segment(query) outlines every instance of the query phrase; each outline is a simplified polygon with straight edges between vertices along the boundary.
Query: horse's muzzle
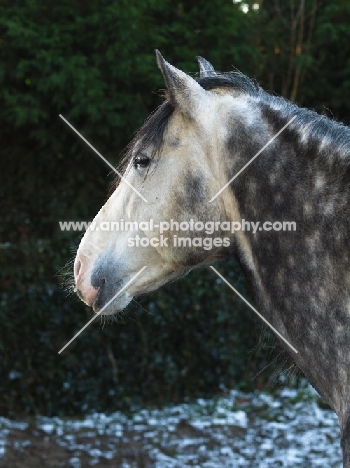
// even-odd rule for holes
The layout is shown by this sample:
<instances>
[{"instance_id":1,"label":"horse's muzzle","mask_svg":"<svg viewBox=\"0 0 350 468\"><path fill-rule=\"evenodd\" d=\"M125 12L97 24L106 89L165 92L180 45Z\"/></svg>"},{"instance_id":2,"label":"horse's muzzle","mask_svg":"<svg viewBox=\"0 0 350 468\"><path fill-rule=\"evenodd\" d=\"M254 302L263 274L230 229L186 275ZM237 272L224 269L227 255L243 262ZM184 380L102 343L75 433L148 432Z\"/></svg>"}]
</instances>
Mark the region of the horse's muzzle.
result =
<instances>
[{"instance_id":1,"label":"horse's muzzle","mask_svg":"<svg viewBox=\"0 0 350 468\"><path fill-rule=\"evenodd\" d=\"M77 256L74 263L74 274L75 284L78 296L89 306L92 307L96 299L99 292L100 288L93 287L90 281L90 275L87 273L89 269L86 260L81 256Z\"/></svg>"}]
</instances>

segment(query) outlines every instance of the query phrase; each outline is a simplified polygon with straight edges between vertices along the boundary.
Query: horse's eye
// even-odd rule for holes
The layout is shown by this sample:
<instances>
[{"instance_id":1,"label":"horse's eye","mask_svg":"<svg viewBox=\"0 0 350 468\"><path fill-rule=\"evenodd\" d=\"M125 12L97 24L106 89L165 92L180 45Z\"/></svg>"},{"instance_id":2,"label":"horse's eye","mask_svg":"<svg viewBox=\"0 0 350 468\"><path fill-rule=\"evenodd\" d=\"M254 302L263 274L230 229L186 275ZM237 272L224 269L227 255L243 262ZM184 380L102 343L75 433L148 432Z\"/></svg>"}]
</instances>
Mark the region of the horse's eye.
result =
<instances>
[{"instance_id":1,"label":"horse's eye","mask_svg":"<svg viewBox=\"0 0 350 468\"><path fill-rule=\"evenodd\" d=\"M137 167L141 167L143 168L148 166L150 162L150 158L146 155L141 154L141 155L136 156L134 160L134 166Z\"/></svg>"}]
</instances>

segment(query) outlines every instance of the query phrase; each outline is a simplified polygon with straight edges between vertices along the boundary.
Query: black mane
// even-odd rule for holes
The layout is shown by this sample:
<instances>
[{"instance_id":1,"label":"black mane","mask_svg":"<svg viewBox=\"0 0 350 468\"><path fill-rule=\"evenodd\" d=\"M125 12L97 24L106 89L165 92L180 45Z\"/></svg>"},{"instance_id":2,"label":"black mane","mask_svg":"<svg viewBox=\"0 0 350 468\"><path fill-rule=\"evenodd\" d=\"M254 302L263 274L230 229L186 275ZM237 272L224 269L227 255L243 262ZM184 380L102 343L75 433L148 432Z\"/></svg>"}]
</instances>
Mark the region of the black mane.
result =
<instances>
[{"instance_id":1,"label":"black mane","mask_svg":"<svg viewBox=\"0 0 350 468\"><path fill-rule=\"evenodd\" d=\"M123 158L118 168L120 170L125 169L133 154L135 147L138 146L138 152L141 152L152 144L152 157L158 153L162 146L164 133L166 129L170 117L174 110L174 106L167 99L153 112L150 115L146 120L133 139L126 148ZM217 88L226 88L231 89L252 95L258 95L260 87L255 82L243 74L237 71L237 72L218 73L214 76L199 78L195 78L198 83L206 90L211 90Z\"/></svg>"},{"instance_id":2,"label":"black mane","mask_svg":"<svg viewBox=\"0 0 350 468\"><path fill-rule=\"evenodd\" d=\"M279 96L273 96L265 91L253 80L238 71L219 73L215 75L194 79L207 91L217 88L225 88L241 92L254 98L257 107L263 107L265 116L271 124L276 125L276 131L295 115L297 116L291 127L302 129L307 127L309 133L312 138L320 141L325 138L329 140L336 152L343 157L350 154L350 131L348 127L306 108L300 108L295 104ZM136 146L138 153L143 151L152 144L152 157L159 153L162 146L164 134L170 117L175 109L171 101L165 100L147 119L125 150L123 158L119 166L119 170L124 170L134 154Z\"/></svg>"}]
</instances>

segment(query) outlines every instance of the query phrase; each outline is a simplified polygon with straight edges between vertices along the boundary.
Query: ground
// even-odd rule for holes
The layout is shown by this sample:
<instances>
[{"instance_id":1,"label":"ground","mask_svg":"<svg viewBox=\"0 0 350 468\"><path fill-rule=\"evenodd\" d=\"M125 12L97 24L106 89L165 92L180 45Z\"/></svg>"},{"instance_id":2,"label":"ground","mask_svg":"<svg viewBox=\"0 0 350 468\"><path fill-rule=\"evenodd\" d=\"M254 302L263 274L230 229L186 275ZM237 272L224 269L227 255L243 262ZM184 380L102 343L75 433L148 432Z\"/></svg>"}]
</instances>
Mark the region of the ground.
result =
<instances>
[{"instance_id":1,"label":"ground","mask_svg":"<svg viewBox=\"0 0 350 468\"><path fill-rule=\"evenodd\" d=\"M101 468L179 468L187 466L209 468L247 467L252 468L341 467L341 457L337 419L332 411L324 407L315 393L308 387L302 390L283 390L272 396L265 394L244 394L234 391L230 392L224 397L162 408L135 410L128 414L115 413L111 415L93 414L79 420L39 417L34 422L16 421L0 418L0 468L82 468L94 466Z\"/></svg>"}]
</instances>

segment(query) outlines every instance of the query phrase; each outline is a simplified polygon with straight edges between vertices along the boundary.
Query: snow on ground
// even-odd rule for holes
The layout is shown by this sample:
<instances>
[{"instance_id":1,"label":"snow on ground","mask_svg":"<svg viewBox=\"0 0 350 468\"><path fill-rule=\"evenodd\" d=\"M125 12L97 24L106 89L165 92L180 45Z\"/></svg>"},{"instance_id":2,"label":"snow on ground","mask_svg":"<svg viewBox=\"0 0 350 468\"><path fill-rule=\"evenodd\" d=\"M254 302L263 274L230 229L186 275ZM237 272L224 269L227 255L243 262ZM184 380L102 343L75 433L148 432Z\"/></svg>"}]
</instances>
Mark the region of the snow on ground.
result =
<instances>
[{"instance_id":1,"label":"snow on ground","mask_svg":"<svg viewBox=\"0 0 350 468\"><path fill-rule=\"evenodd\" d=\"M263 393L246 394L233 390L224 397L208 400L200 399L194 402L155 409L134 410L128 415L119 412L108 415L95 413L80 420L67 420L43 417L37 418L35 428L42 433L44 438L53 440L69 454L66 464L56 465L74 468L83 468L87 466L100 466L105 461L118 459L118 466L125 468L144 466L158 468L180 468L186 466L206 468L252 467L257 468L300 468L341 468L340 436L336 414L320 405L320 400L311 387L300 390L283 389L273 396ZM6 456L9 446L7 439L12 430L28 430L28 424L0 418L0 459ZM130 452L136 449L146 455L142 462L131 461ZM16 442L18 450L24 451L32 442L24 440Z\"/></svg>"}]
</instances>

